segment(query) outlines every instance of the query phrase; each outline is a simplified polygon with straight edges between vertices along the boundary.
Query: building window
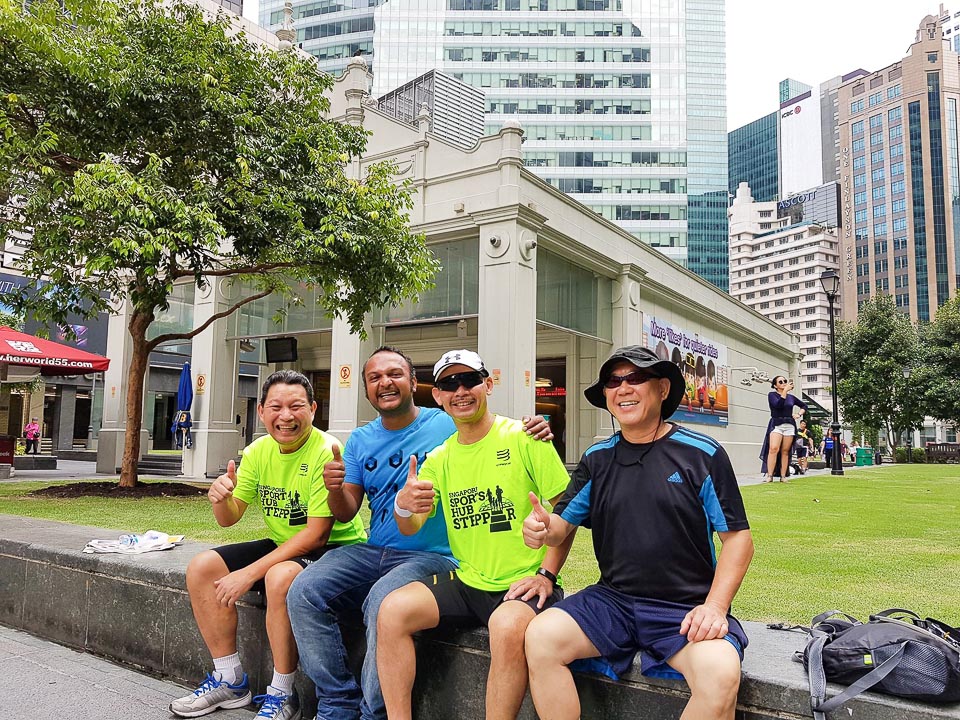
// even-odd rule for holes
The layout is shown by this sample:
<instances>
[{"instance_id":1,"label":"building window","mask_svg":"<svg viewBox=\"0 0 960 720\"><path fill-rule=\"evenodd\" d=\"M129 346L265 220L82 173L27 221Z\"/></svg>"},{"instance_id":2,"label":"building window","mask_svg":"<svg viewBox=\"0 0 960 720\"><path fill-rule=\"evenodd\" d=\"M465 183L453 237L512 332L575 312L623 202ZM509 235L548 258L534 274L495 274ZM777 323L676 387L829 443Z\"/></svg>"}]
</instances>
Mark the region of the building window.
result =
<instances>
[{"instance_id":1,"label":"building window","mask_svg":"<svg viewBox=\"0 0 960 720\"><path fill-rule=\"evenodd\" d=\"M864 121L860 120L852 123L851 128L852 135L855 136L863 134L864 130Z\"/></svg>"},{"instance_id":2,"label":"building window","mask_svg":"<svg viewBox=\"0 0 960 720\"><path fill-rule=\"evenodd\" d=\"M861 98L850 103L850 114L855 114L864 111L864 100Z\"/></svg>"},{"instance_id":3,"label":"building window","mask_svg":"<svg viewBox=\"0 0 960 720\"><path fill-rule=\"evenodd\" d=\"M870 95L869 98L869 106L874 107L882 102L882 92L878 92Z\"/></svg>"},{"instance_id":4,"label":"building window","mask_svg":"<svg viewBox=\"0 0 960 720\"><path fill-rule=\"evenodd\" d=\"M878 114L870 117L869 120L869 126L872 131L878 128L882 127L882 114Z\"/></svg>"}]
</instances>

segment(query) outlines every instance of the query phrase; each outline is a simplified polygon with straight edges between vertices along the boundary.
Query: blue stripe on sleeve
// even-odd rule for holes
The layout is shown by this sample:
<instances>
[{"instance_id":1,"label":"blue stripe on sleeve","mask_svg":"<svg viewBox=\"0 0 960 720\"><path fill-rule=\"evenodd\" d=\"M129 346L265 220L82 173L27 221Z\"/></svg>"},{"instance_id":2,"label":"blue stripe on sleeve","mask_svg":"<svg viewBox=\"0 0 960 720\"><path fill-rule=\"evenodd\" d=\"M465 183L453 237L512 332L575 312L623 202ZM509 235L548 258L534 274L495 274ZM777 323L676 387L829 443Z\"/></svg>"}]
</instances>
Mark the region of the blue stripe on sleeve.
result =
<instances>
[{"instance_id":1,"label":"blue stripe on sleeve","mask_svg":"<svg viewBox=\"0 0 960 720\"><path fill-rule=\"evenodd\" d=\"M619 442L620 434L616 433L604 441L594 444L585 451L584 456L587 456L598 450L610 448L616 445Z\"/></svg>"},{"instance_id":2,"label":"blue stripe on sleeve","mask_svg":"<svg viewBox=\"0 0 960 720\"><path fill-rule=\"evenodd\" d=\"M707 521L707 543L710 549L712 566L716 566L717 558L713 535L714 530L721 532L728 531L727 523L714 487L712 477L707 475L700 492L700 499L702 503Z\"/></svg>"},{"instance_id":3,"label":"blue stripe on sleeve","mask_svg":"<svg viewBox=\"0 0 960 720\"><path fill-rule=\"evenodd\" d=\"M702 451L711 457L715 454L718 448L717 444L709 438L698 433L693 433L682 428L670 438L676 441L696 448Z\"/></svg>"},{"instance_id":4,"label":"blue stripe on sleeve","mask_svg":"<svg viewBox=\"0 0 960 720\"><path fill-rule=\"evenodd\" d=\"M566 521L575 526L579 526L590 516L590 496L592 480L586 483L578 492L576 496L570 500L559 516Z\"/></svg>"},{"instance_id":5,"label":"blue stripe on sleeve","mask_svg":"<svg viewBox=\"0 0 960 720\"><path fill-rule=\"evenodd\" d=\"M711 525L719 532L724 532L728 530L727 521L719 501L711 476L706 477L700 491L700 499L703 505L705 513Z\"/></svg>"}]
</instances>

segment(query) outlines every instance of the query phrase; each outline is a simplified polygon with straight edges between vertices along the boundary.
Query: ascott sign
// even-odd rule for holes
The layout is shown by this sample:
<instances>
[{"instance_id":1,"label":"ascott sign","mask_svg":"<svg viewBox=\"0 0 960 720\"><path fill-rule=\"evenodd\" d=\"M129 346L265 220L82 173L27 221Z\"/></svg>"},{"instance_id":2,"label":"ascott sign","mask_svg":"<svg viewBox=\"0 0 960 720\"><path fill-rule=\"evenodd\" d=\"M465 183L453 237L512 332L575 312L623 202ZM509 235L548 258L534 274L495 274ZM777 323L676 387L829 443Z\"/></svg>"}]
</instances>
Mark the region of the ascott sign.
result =
<instances>
[{"instance_id":1,"label":"ascott sign","mask_svg":"<svg viewBox=\"0 0 960 720\"><path fill-rule=\"evenodd\" d=\"M781 201L778 204L778 209L783 210L815 199L816 195L816 191L811 191L809 192L799 194Z\"/></svg>"}]
</instances>

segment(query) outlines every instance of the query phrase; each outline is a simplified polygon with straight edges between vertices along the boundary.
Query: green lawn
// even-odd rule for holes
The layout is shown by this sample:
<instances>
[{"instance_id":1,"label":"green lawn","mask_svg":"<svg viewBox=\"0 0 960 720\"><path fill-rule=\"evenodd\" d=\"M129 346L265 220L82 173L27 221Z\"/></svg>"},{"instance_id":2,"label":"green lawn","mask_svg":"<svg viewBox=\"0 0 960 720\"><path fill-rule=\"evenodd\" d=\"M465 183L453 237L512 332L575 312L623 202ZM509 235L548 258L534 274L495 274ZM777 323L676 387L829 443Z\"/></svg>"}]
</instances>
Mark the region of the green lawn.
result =
<instances>
[{"instance_id":1,"label":"green lawn","mask_svg":"<svg viewBox=\"0 0 960 720\"><path fill-rule=\"evenodd\" d=\"M914 465L850 471L842 478L827 476L799 479L789 484L757 485L742 489L756 544L756 556L733 608L741 619L805 621L823 610L838 608L862 617L885 607L905 607L958 625L960 616L960 466ZM0 512L93 525L119 532L153 529L185 534L189 539L213 543L254 539L264 535L260 513L250 513L235 527L223 530L214 524L206 498L133 500L78 499L74 500L44 500L25 497L26 492L50 483L0 483ZM577 589L595 581L598 576L588 530L580 532L564 573L567 587Z\"/></svg>"}]
</instances>

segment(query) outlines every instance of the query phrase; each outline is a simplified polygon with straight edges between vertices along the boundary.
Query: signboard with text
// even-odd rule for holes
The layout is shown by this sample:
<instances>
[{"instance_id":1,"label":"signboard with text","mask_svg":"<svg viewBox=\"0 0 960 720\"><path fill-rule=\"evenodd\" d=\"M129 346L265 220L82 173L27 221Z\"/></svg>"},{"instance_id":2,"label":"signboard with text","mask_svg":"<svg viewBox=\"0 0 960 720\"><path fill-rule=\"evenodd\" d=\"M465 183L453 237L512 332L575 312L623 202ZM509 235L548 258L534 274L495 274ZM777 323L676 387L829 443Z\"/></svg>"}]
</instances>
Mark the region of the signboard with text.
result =
<instances>
[{"instance_id":1,"label":"signboard with text","mask_svg":"<svg viewBox=\"0 0 960 720\"><path fill-rule=\"evenodd\" d=\"M643 325L645 346L653 350L662 359L671 361L679 367L685 379L685 392L680 406L671 419L681 423L696 423L710 425L727 425L729 417L729 372L727 347L691 329L658 319L653 316L645 316Z\"/></svg>"}]
</instances>

